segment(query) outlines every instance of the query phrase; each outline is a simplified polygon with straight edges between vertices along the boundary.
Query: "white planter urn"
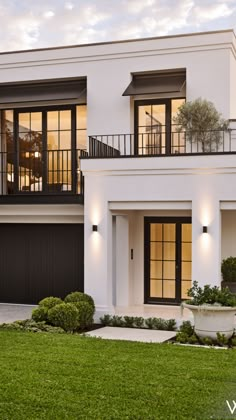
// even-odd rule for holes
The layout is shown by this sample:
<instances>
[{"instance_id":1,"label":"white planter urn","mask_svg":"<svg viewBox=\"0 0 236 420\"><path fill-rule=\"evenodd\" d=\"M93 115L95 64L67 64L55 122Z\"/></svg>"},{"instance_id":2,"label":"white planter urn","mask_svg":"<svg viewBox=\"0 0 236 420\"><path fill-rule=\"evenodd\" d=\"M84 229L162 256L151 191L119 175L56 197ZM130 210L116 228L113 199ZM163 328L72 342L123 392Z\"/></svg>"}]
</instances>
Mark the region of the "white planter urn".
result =
<instances>
[{"instance_id":1,"label":"white planter urn","mask_svg":"<svg viewBox=\"0 0 236 420\"><path fill-rule=\"evenodd\" d=\"M235 326L234 322L236 311L236 307L228 307L209 305L202 305L198 306L185 303L183 303L183 307L191 310L194 316L194 330L197 335L202 338L209 337L213 339L217 339L217 332L226 336L224 337L230 338L233 334Z\"/></svg>"}]
</instances>

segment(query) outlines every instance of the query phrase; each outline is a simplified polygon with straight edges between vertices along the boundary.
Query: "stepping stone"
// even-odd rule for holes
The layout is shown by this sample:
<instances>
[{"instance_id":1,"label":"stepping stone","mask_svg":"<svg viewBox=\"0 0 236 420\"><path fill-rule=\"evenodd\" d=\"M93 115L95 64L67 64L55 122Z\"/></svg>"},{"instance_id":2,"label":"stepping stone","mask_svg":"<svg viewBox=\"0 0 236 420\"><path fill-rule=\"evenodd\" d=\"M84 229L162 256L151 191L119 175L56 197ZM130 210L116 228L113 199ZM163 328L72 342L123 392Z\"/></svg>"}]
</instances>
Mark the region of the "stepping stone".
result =
<instances>
[{"instance_id":1,"label":"stepping stone","mask_svg":"<svg viewBox=\"0 0 236 420\"><path fill-rule=\"evenodd\" d=\"M112 327L102 327L102 328L89 332L85 334L87 336L105 339L116 340L123 340L140 342L157 343L162 343L176 336L176 331L168 331L145 329L130 328Z\"/></svg>"}]
</instances>

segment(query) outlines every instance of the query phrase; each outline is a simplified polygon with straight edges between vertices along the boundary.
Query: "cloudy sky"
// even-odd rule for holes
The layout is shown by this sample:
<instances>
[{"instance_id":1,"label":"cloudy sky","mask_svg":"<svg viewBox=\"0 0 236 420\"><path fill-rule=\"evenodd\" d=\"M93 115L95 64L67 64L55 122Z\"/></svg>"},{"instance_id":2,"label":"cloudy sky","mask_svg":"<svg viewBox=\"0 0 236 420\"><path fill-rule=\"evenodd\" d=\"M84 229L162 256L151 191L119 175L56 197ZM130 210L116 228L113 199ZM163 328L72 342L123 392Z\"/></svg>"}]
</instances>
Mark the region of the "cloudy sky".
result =
<instances>
[{"instance_id":1,"label":"cloudy sky","mask_svg":"<svg viewBox=\"0 0 236 420\"><path fill-rule=\"evenodd\" d=\"M157 36L222 29L234 28L236 32L236 0L0 0L0 51L26 49L65 45L78 44L144 37Z\"/></svg>"}]
</instances>

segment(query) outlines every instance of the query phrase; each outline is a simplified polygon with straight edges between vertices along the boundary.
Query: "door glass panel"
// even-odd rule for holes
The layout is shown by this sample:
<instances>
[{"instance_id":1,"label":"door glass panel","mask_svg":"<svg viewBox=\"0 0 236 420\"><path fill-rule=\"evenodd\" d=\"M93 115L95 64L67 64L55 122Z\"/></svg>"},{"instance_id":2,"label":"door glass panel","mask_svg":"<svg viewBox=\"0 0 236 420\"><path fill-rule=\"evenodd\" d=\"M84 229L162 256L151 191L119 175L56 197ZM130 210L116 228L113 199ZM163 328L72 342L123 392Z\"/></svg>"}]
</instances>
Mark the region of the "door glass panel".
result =
<instances>
[{"instance_id":1,"label":"door glass panel","mask_svg":"<svg viewBox=\"0 0 236 420\"><path fill-rule=\"evenodd\" d=\"M150 227L151 233L151 241L162 241L162 224L155 223L151 223Z\"/></svg>"},{"instance_id":2,"label":"door glass panel","mask_svg":"<svg viewBox=\"0 0 236 420\"><path fill-rule=\"evenodd\" d=\"M191 280L191 262L183 262L182 260L182 280Z\"/></svg>"},{"instance_id":3,"label":"door glass panel","mask_svg":"<svg viewBox=\"0 0 236 420\"><path fill-rule=\"evenodd\" d=\"M150 264L150 277L153 279L162 279L163 276L162 271L162 267L163 265L162 261L151 261Z\"/></svg>"},{"instance_id":4,"label":"door glass panel","mask_svg":"<svg viewBox=\"0 0 236 420\"><path fill-rule=\"evenodd\" d=\"M54 192L71 191L72 187L72 179L71 174L72 170L71 151L71 110L62 110L60 111L51 111L47 112L47 125L48 129L47 134L47 170L48 174L47 178L48 182L48 190Z\"/></svg>"},{"instance_id":5,"label":"door glass panel","mask_svg":"<svg viewBox=\"0 0 236 420\"><path fill-rule=\"evenodd\" d=\"M151 256L151 260L162 260L163 258L163 247L161 242L152 242L150 245L151 249L150 247Z\"/></svg>"},{"instance_id":6,"label":"door glass panel","mask_svg":"<svg viewBox=\"0 0 236 420\"><path fill-rule=\"evenodd\" d=\"M175 251L176 253L175 248L176 248L175 243L167 242L165 242L164 245L164 260L175 260Z\"/></svg>"},{"instance_id":7,"label":"door glass panel","mask_svg":"<svg viewBox=\"0 0 236 420\"><path fill-rule=\"evenodd\" d=\"M192 269L191 265L193 264L191 263L192 257L192 225L190 224L182 224L181 228L182 232L181 256L181 298L186 300L187 296L187 290L191 287Z\"/></svg>"},{"instance_id":8,"label":"door glass panel","mask_svg":"<svg viewBox=\"0 0 236 420\"><path fill-rule=\"evenodd\" d=\"M42 190L42 175L43 171L42 162L42 113L38 112L32 112L30 113L19 113L18 118L19 124L18 128L19 132L18 145L19 159L18 174L18 189L23 192L32 191L36 192Z\"/></svg>"},{"instance_id":9,"label":"door glass panel","mask_svg":"<svg viewBox=\"0 0 236 420\"><path fill-rule=\"evenodd\" d=\"M150 260L149 262L150 266L150 297L165 300L171 299L178 300L187 298L187 291L191 286L191 273L192 245L191 241L192 231L191 223L180 223L177 218L175 223L150 223L150 244L149 242Z\"/></svg>"},{"instance_id":10,"label":"door glass panel","mask_svg":"<svg viewBox=\"0 0 236 420\"><path fill-rule=\"evenodd\" d=\"M153 297L157 297L162 296L162 281L160 280L151 280L150 283L150 295Z\"/></svg>"},{"instance_id":11,"label":"door glass panel","mask_svg":"<svg viewBox=\"0 0 236 420\"><path fill-rule=\"evenodd\" d=\"M192 240L192 225L190 224L182 224L182 241L185 242L191 242Z\"/></svg>"},{"instance_id":12,"label":"door glass panel","mask_svg":"<svg viewBox=\"0 0 236 420\"><path fill-rule=\"evenodd\" d=\"M164 241L173 241L171 242L175 241L175 224L164 224Z\"/></svg>"},{"instance_id":13,"label":"door glass panel","mask_svg":"<svg viewBox=\"0 0 236 420\"><path fill-rule=\"evenodd\" d=\"M172 131L171 140L171 153L175 154L180 153L185 153L186 149L185 146L186 142L185 133L180 131L179 132L178 126L176 126L173 119L177 115L179 107L184 103L185 103L185 99L172 99L171 102L171 133Z\"/></svg>"},{"instance_id":14,"label":"door glass panel","mask_svg":"<svg viewBox=\"0 0 236 420\"><path fill-rule=\"evenodd\" d=\"M164 268L164 274L163 278L166 279L175 279L175 271L176 265L175 261L165 261L163 262Z\"/></svg>"},{"instance_id":15,"label":"door glass panel","mask_svg":"<svg viewBox=\"0 0 236 420\"><path fill-rule=\"evenodd\" d=\"M138 108L138 154L145 155L156 155L165 153L166 135L166 104L157 104L155 105L140 105Z\"/></svg>"},{"instance_id":16,"label":"door glass panel","mask_svg":"<svg viewBox=\"0 0 236 420\"><path fill-rule=\"evenodd\" d=\"M187 292L189 288L190 290L191 286L191 280L189 281L182 281L181 286L181 295L182 299L187 299L188 297Z\"/></svg>"},{"instance_id":17,"label":"door glass panel","mask_svg":"<svg viewBox=\"0 0 236 420\"><path fill-rule=\"evenodd\" d=\"M59 123L60 130L71 130L71 111L69 110L64 110L59 112L60 124Z\"/></svg>"},{"instance_id":18,"label":"door glass panel","mask_svg":"<svg viewBox=\"0 0 236 420\"><path fill-rule=\"evenodd\" d=\"M174 299L176 295L175 286L175 281L165 280L163 283L163 298Z\"/></svg>"}]
</instances>

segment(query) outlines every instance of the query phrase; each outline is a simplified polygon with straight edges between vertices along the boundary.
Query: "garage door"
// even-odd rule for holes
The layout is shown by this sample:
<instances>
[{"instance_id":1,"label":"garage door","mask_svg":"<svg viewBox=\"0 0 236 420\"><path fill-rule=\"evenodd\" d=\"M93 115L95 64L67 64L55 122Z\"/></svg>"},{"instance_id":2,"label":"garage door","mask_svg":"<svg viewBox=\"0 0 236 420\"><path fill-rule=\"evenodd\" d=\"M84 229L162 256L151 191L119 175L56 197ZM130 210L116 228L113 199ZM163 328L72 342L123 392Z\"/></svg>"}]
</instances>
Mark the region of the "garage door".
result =
<instances>
[{"instance_id":1,"label":"garage door","mask_svg":"<svg viewBox=\"0 0 236 420\"><path fill-rule=\"evenodd\" d=\"M70 292L76 290L83 291L84 260L83 253L83 224L0 224L0 302L33 304L47 296L56 296L63 297Z\"/></svg>"}]
</instances>

